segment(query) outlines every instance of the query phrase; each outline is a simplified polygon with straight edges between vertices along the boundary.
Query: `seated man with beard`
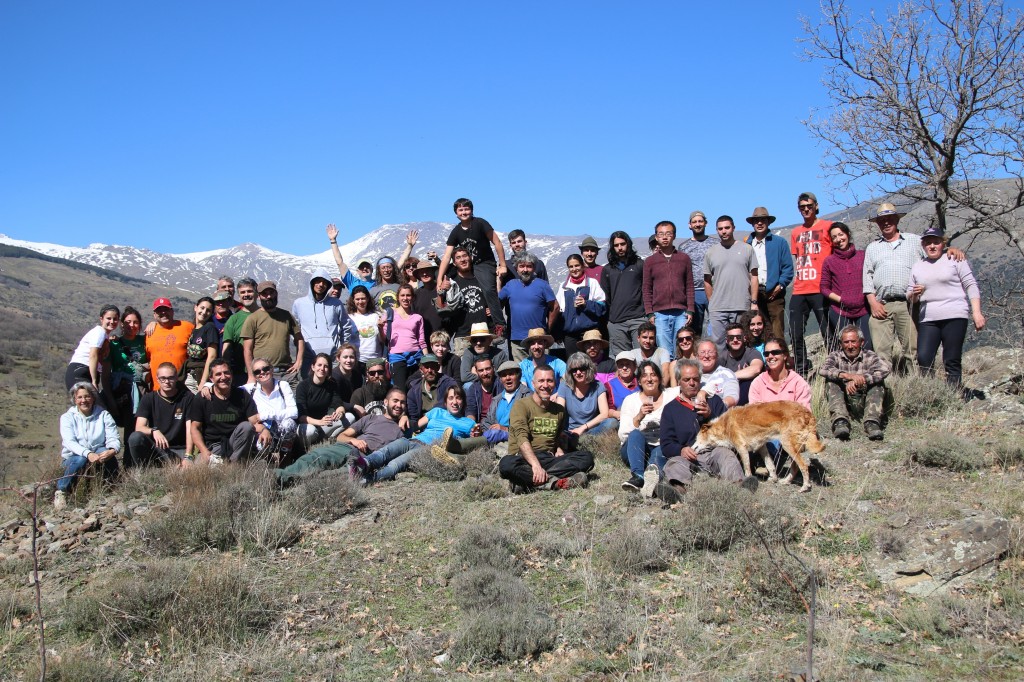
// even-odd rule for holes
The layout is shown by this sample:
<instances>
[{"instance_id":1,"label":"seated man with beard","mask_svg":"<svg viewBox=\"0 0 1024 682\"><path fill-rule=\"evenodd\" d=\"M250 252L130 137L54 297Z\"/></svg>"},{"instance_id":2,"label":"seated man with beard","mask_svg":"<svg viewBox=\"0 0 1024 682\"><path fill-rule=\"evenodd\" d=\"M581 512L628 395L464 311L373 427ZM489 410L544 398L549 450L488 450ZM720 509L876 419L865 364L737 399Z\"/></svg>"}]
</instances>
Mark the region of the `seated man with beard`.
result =
<instances>
[{"instance_id":1,"label":"seated man with beard","mask_svg":"<svg viewBox=\"0 0 1024 682\"><path fill-rule=\"evenodd\" d=\"M364 384L353 392L351 401L357 417L373 414L385 414L384 400L391 386L386 371L386 362L381 358L375 358L366 361L366 379Z\"/></svg>"}]
</instances>

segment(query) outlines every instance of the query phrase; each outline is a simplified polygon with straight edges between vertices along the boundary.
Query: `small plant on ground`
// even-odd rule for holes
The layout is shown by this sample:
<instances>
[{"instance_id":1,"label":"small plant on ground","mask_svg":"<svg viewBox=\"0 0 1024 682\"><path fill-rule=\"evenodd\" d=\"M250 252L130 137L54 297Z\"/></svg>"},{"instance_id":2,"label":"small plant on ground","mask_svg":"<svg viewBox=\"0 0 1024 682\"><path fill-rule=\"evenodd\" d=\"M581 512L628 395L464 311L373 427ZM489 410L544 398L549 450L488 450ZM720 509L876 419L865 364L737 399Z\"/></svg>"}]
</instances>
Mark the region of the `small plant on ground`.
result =
<instances>
[{"instance_id":1,"label":"small plant on ground","mask_svg":"<svg viewBox=\"0 0 1024 682\"><path fill-rule=\"evenodd\" d=\"M463 480L467 474L466 467L461 464L443 462L433 457L429 447L422 447L413 451L409 464L410 470L424 477L441 482L451 482Z\"/></svg>"},{"instance_id":2,"label":"small plant on ground","mask_svg":"<svg viewBox=\"0 0 1024 682\"><path fill-rule=\"evenodd\" d=\"M463 489L467 498L472 501L481 501L506 497L509 493L509 488L502 480L492 475L481 475L468 478L463 485Z\"/></svg>"},{"instance_id":3,"label":"small plant on ground","mask_svg":"<svg viewBox=\"0 0 1024 682\"><path fill-rule=\"evenodd\" d=\"M921 466L944 469L955 472L964 472L976 470L983 466L983 453L981 448L974 442L949 433L937 432L932 434L928 440L916 441L909 446L907 452L908 463L915 463Z\"/></svg>"},{"instance_id":4,"label":"small plant on ground","mask_svg":"<svg viewBox=\"0 0 1024 682\"><path fill-rule=\"evenodd\" d=\"M664 568L667 563L663 549L661 536L657 529L643 526L633 520L627 520L614 529L600 544L602 548L601 555L608 566L616 573L633 574L644 571L655 571Z\"/></svg>"},{"instance_id":5,"label":"small plant on ground","mask_svg":"<svg viewBox=\"0 0 1024 682\"><path fill-rule=\"evenodd\" d=\"M930 375L923 375L915 372L903 376L893 372L885 382L891 396L891 416L912 420L935 419L944 418L963 410L963 402L960 395L943 380Z\"/></svg>"},{"instance_id":6,"label":"small plant on ground","mask_svg":"<svg viewBox=\"0 0 1024 682\"><path fill-rule=\"evenodd\" d=\"M343 471L328 471L305 478L288 492L287 499L288 507L302 517L308 520L321 523L333 521L353 512L366 504L367 500L365 492L350 480L348 473Z\"/></svg>"}]
</instances>

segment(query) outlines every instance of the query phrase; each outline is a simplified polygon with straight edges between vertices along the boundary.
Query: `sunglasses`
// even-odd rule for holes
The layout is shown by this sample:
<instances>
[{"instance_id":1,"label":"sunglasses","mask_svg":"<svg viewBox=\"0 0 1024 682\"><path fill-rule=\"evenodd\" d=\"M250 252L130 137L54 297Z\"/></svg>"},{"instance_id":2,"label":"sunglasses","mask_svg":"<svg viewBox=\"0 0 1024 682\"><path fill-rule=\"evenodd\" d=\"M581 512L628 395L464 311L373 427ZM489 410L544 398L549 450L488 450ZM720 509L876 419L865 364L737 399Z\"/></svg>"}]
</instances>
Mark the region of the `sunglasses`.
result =
<instances>
[{"instance_id":1,"label":"sunglasses","mask_svg":"<svg viewBox=\"0 0 1024 682\"><path fill-rule=\"evenodd\" d=\"M371 371L367 371L367 376L381 376L385 374L385 370L369 370Z\"/></svg>"},{"instance_id":2,"label":"sunglasses","mask_svg":"<svg viewBox=\"0 0 1024 682\"><path fill-rule=\"evenodd\" d=\"M765 356L781 356L786 355L784 351L780 349L775 349L771 350L765 350L764 353Z\"/></svg>"},{"instance_id":3,"label":"sunglasses","mask_svg":"<svg viewBox=\"0 0 1024 682\"><path fill-rule=\"evenodd\" d=\"M677 339L677 343L690 342L694 341L692 336L687 336L685 337L678 337Z\"/></svg>"},{"instance_id":4,"label":"sunglasses","mask_svg":"<svg viewBox=\"0 0 1024 682\"><path fill-rule=\"evenodd\" d=\"M272 369L269 367L263 367L259 368L253 368L253 375L258 376L271 373Z\"/></svg>"},{"instance_id":5,"label":"sunglasses","mask_svg":"<svg viewBox=\"0 0 1024 682\"><path fill-rule=\"evenodd\" d=\"M740 340L744 339L742 334L740 335L727 335L726 339L731 340Z\"/></svg>"},{"instance_id":6,"label":"sunglasses","mask_svg":"<svg viewBox=\"0 0 1024 682\"><path fill-rule=\"evenodd\" d=\"M578 368L572 368L571 371L573 374L580 373L584 373L584 375L587 371L586 368L580 367L576 367Z\"/></svg>"}]
</instances>

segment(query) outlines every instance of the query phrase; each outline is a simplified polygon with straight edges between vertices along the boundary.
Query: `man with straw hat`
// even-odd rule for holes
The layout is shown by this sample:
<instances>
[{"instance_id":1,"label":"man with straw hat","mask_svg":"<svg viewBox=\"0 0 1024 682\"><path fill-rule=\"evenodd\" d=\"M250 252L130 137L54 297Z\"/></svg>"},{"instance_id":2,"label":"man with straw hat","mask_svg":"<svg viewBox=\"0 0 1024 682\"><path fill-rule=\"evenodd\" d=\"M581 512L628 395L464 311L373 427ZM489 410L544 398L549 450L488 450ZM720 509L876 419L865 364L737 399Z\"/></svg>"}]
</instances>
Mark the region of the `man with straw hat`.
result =
<instances>
[{"instance_id":1,"label":"man with straw hat","mask_svg":"<svg viewBox=\"0 0 1024 682\"><path fill-rule=\"evenodd\" d=\"M556 357L547 354L547 351L554 342L553 337L542 328L532 328L522 342L528 353L527 357L520 362L520 366L523 377L523 382L529 390L534 390L532 382L534 371L537 367L548 366L554 371L555 392L566 371L566 365L564 361Z\"/></svg>"}]
</instances>

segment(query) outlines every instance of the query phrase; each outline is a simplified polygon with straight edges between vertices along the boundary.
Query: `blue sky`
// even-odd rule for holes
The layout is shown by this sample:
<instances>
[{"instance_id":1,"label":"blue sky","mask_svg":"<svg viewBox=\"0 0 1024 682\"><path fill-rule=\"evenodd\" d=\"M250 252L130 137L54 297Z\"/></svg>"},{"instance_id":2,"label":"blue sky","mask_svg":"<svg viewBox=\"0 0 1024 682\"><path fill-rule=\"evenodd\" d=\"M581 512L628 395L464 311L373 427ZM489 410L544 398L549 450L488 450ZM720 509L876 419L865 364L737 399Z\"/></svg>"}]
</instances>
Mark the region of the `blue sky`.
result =
<instances>
[{"instance_id":1,"label":"blue sky","mask_svg":"<svg viewBox=\"0 0 1024 682\"><path fill-rule=\"evenodd\" d=\"M499 230L606 236L619 228L643 236L662 218L684 225L691 209L744 216L764 204L785 224L797 222L796 195L817 190L823 213L840 208L824 189L819 150L799 121L827 102L820 84L820 65L801 61L799 13L816 15L817 2L711 4L668 2L463 3L185 2L3 2L0 14L0 231L16 238L81 245L99 240L174 252L206 250L249 241L300 255L324 250L323 225L335 221L347 242L385 223L453 219L452 200L467 195Z\"/></svg>"}]
</instances>

